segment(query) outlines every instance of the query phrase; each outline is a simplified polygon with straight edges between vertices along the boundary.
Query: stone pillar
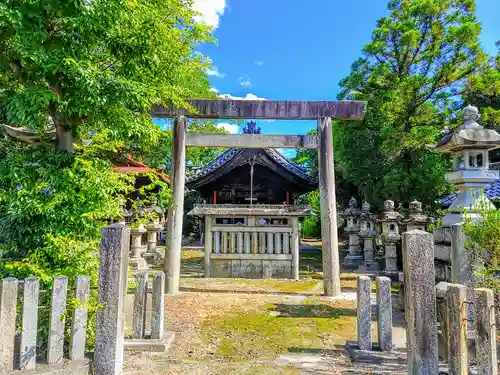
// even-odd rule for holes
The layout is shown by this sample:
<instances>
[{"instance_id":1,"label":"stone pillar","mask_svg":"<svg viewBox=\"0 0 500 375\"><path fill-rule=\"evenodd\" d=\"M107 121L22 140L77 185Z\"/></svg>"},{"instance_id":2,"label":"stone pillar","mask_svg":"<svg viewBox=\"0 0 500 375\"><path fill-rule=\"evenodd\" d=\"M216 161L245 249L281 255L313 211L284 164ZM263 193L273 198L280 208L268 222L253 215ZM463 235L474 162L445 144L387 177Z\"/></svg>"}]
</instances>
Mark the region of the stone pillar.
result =
<instances>
[{"instance_id":1,"label":"stone pillar","mask_svg":"<svg viewBox=\"0 0 500 375\"><path fill-rule=\"evenodd\" d=\"M101 239L100 262L98 289L98 301L103 307L97 310L96 319L96 335L94 357L94 375L118 375L122 372L124 356L124 332L125 300L128 280L127 273L128 258L130 242L130 229L123 225L115 224L103 228Z\"/></svg>"},{"instance_id":2,"label":"stone pillar","mask_svg":"<svg viewBox=\"0 0 500 375\"><path fill-rule=\"evenodd\" d=\"M495 316L494 297L492 289L478 288L475 292L476 318L475 324L476 330L476 351L477 373L484 375L498 375L497 360L497 350L496 333Z\"/></svg>"},{"instance_id":3,"label":"stone pillar","mask_svg":"<svg viewBox=\"0 0 500 375\"><path fill-rule=\"evenodd\" d=\"M357 280L357 340L359 349L364 350L372 350L371 308L371 279L367 276L359 276Z\"/></svg>"},{"instance_id":4,"label":"stone pillar","mask_svg":"<svg viewBox=\"0 0 500 375\"><path fill-rule=\"evenodd\" d=\"M16 320L17 294L18 290L18 280L14 278L7 278L3 279L0 279L0 373L9 373L13 371L14 357L14 343Z\"/></svg>"},{"instance_id":5,"label":"stone pillar","mask_svg":"<svg viewBox=\"0 0 500 375\"><path fill-rule=\"evenodd\" d=\"M49 327L48 349L47 358L47 364L53 364L58 363L62 361L64 353L63 347L65 330L65 315L67 295L68 278L65 276L58 276L54 277L53 276L51 306L50 305Z\"/></svg>"},{"instance_id":6,"label":"stone pillar","mask_svg":"<svg viewBox=\"0 0 500 375\"><path fill-rule=\"evenodd\" d=\"M153 279L152 308L151 325L151 339L163 339L164 333L165 306L164 293L165 288L164 273L162 272L155 272Z\"/></svg>"},{"instance_id":7,"label":"stone pillar","mask_svg":"<svg viewBox=\"0 0 500 375\"><path fill-rule=\"evenodd\" d=\"M133 339L140 339L144 338L146 321L147 300L148 282L148 278L149 276L147 272L138 272L136 275L136 286L134 298L133 313L133 331L132 335Z\"/></svg>"},{"instance_id":8,"label":"stone pillar","mask_svg":"<svg viewBox=\"0 0 500 375\"><path fill-rule=\"evenodd\" d=\"M35 369L36 363L36 359L38 315L39 287L39 280L34 277L29 277L24 280L23 293L22 318L22 325L21 340L19 360L19 370L30 370Z\"/></svg>"},{"instance_id":9,"label":"stone pillar","mask_svg":"<svg viewBox=\"0 0 500 375\"><path fill-rule=\"evenodd\" d=\"M210 275L210 258L212 251L213 242L211 229L212 223L212 217L207 215L205 217L205 230L204 253L204 277L209 279Z\"/></svg>"},{"instance_id":10,"label":"stone pillar","mask_svg":"<svg viewBox=\"0 0 500 375\"><path fill-rule=\"evenodd\" d=\"M439 373L438 358L438 348L436 299L435 282L434 253L433 235L423 231L416 230L403 233L403 261L405 293L405 310L408 375L434 375Z\"/></svg>"},{"instance_id":11,"label":"stone pillar","mask_svg":"<svg viewBox=\"0 0 500 375\"><path fill-rule=\"evenodd\" d=\"M160 254L156 251L157 243L157 233L161 230L162 226L157 223L151 223L146 226L147 234L147 250L142 255L148 264L152 265L156 265L160 258Z\"/></svg>"},{"instance_id":12,"label":"stone pillar","mask_svg":"<svg viewBox=\"0 0 500 375\"><path fill-rule=\"evenodd\" d=\"M292 248L292 278L299 281L299 226L299 222L297 217L290 218L292 225L292 236L291 240Z\"/></svg>"},{"instance_id":13,"label":"stone pillar","mask_svg":"<svg viewBox=\"0 0 500 375\"><path fill-rule=\"evenodd\" d=\"M76 360L83 359L85 352L86 332L88 316L88 311L85 304L88 300L90 293L90 277L81 275L76 278L76 293L75 298L81 303L73 310L71 326L71 335L70 356L71 360Z\"/></svg>"},{"instance_id":14,"label":"stone pillar","mask_svg":"<svg viewBox=\"0 0 500 375\"><path fill-rule=\"evenodd\" d=\"M325 117L318 119L318 132L319 146L318 150L319 168L319 181L321 216L323 264L324 292L326 296L339 296L341 292L338 244L336 204L335 191L334 166L333 147L333 132L331 118Z\"/></svg>"},{"instance_id":15,"label":"stone pillar","mask_svg":"<svg viewBox=\"0 0 500 375\"><path fill-rule=\"evenodd\" d=\"M165 252L165 260L166 294L175 294L179 292L180 273L183 217L184 203L185 179L186 149L186 140L187 120L185 116L179 116L174 119L173 134L172 165L171 179L173 188L173 194L168 212L167 229L167 244Z\"/></svg>"},{"instance_id":16,"label":"stone pillar","mask_svg":"<svg viewBox=\"0 0 500 375\"><path fill-rule=\"evenodd\" d=\"M448 343L448 359L449 373L455 375L468 375L468 360L467 337L466 310L465 306L466 300L466 287L458 284L450 284L446 294L446 305L448 320L448 328L449 332Z\"/></svg>"},{"instance_id":17,"label":"stone pillar","mask_svg":"<svg viewBox=\"0 0 500 375\"><path fill-rule=\"evenodd\" d=\"M142 235L148 231L143 227L137 228L130 228L131 238L131 247L130 245L131 253L129 263L131 270L138 271L148 269L148 266L146 261L142 256L143 251L145 250L142 244Z\"/></svg>"},{"instance_id":18,"label":"stone pillar","mask_svg":"<svg viewBox=\"0 0 500 375\"><path fill-rule=\"evenodd\" d=\"M392 312L391 289L391 280L387 277L376 277L376 292L377 314L377 328L379 348L383 351L388 351L392 350Z\"/></svg>"}]
</instances>

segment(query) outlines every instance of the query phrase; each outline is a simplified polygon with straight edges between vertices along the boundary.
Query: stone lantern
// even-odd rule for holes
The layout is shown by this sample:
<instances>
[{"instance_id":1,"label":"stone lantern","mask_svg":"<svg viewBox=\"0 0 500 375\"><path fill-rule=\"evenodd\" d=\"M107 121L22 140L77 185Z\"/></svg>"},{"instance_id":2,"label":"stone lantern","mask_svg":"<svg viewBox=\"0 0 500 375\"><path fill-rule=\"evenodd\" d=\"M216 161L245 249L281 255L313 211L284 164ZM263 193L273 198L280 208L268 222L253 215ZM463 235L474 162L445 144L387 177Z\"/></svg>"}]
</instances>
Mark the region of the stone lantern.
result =
<instances>
[{"instance_id":1,"label":"stone lantern","mask_svg":"<svg viewBox=\"0 0 500 375\"><path fill-rule=\"evenodd\" d=\"M161 258L161 254L157 250L157 246L158 234L161 229L163 229L163 225L161 223L161 218L165 212L156 202L146 209L146 213L151 213L154 221L146 226L147 234L147 250L141 256L146 260L148 264L154 265L158 263Z\"/></svg>"},{"instance_id":2,"label":"stone lantern","mask_svg":"<svg viewBox=\"0 0 500 375\"><path fill-rule=\"evenodd\" d=\"M142 253L146 250L146 247L142 245L142 235L148 231L142 225L137 228L130 228L131 240L129 265L132 270L144 270L149 268L146 260L142 257Z\"/></svg>"},{"instance_id":3,"label":"stone lantern","mask_svg":"<svg viewBox=\"0 0 500 375\"><path fill-rule=\"evenodd\" d=\"M422 213L423 212L422 207L422 203L416 200L409 203L409 218L402 221L402 223L406 225L406 231L410 231L418 229L419 230L426 231L427 225L433 222L433 218L427 216Z\"/></svg>"},{"instance_id":4,"label":"stone lantern","mask_svg":"<svg viewBox=\"0 0 500 375\"><path fill-rule=\"evenodd\" d=\"M351 268L357 268L362 262L363 258L360 251L360 239L358 235L360 229L359 224L360 211L356 200L354 197L349 200L349 207L341 215L346 217L347 225L344 231L349 234L349 251L348 255L344 259L344 266Z\"/></svg>"},{"instance_id":5,"label":"stone lantern","mask_svg":"<svg viewBox=\"0 0 500 375\"><path fill-rule=\"evenodd\" d=\"M463 111L464 123L452 132L445 134L434 148L437 152L451 153L453 157L453 171L446 175L447 181L455 185L458 192L442 221L442 226L446 227L463 222L466 216L474 220L478 217L477 208L493 208L492 204L484 194L480 194L480 190L499 178L499 171L489 169L489 151L500 147L500 135L495 130L487 129L475 122L480 118L478 108L468 105Z\"/></svg>"},{"instance_id":6,"label":"stone lantern","mask_svg":"<svg viewBox=\"0 0 500 375\"><path fill-rule=\"evenodd\" d=\"M364 241L363 247L364 257L364 264L367 266L371 266L374 262L374 238L376 237L375 226L375 215L370 212L371 208L369 202L363 202L360 217L360 228L359 235Z\"/></svg>"},{"instance_id":7,"label":"stone lantern","mask_svg":"<svg viewBox=\"0 0 500 375\"><path fill-rule=\"evenodd\" d=\"M399 222L403 216L394 210L394 201L390 200L386 200L384 203L384 210L381 215L379 221L382 225L382 240L385 251L385 268L384 273L389 277L393 278L398 276L397 257L397 249L396 247L401 238L399 231Z\"/></svg>"}]
</instances>

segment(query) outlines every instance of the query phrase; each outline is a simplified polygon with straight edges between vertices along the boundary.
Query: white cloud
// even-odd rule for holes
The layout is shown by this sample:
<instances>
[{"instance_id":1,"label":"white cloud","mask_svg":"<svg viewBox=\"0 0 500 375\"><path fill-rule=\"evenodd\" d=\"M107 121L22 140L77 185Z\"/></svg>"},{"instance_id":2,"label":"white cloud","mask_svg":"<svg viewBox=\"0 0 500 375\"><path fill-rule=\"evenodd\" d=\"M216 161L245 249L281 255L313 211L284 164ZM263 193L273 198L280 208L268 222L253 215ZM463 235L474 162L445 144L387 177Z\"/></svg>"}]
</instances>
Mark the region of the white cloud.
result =
<instances>
[{"instance_id":1,"label":"white cloud","mask_svg":"<svg viewBox=\"0 0 500 375\"><path fill-rule=\"evenodd\" d=\"M219 90L213 87L208 90L211 92L218 93L219 91Z\"/></svg>"},{"instance_id":2,"label":"white cloud","mask_svg":"<svg viewBox=\"0 0 500 375\"><path fill-rule=\"evenodd\" d=\"M236 100L267 100L264 98L262 98L255 95L251 93L247 93L245 97L239 97L228 94L223 94L219 95L220 98Z\"/></svg>"},{"instance_id":3,"label":"white cloud","mask_svg":"<svg viewBox=\"0 0 500 375\"><path fill-rule=\"evenodd\" d=\"M201 14L194 19L198 22L206 24L213 27L213 28L217 28L220 22L220 18L224 13L226 6L226 0L194 0L193 9L194 10Z\"/></svg>"},{"instance_id":4,"label":"white cloud","mask_svg":"<svg viewBox=\"0 0 500 375\"><path fill-rule=\"evenodd\" d=\"M250 77L246 76L242 77L239 77L239 81L241 86L246 87L251 87L252 85L252 83Z\"/></svg>"},{"instance_id":5,"label":"white cloud","mask_svg":"<svg viewBox=\"0 0 500 375\"><path fill-rule=\"evenodd\" d=\"M238 133L240 128L239 125L228 123L217 123L216 126L219 129L224 129L228 132L232 134L236 134Z\"/></svg>"},{"instance_id":6,"label":"white cloud","mask_svg":"<svg viewBox=\"0 0 500 375\"><path fill-rule=\"evenodd\" d=\"M219 77L220 78L224 78L226 74L219 72L218 68L214 67L211 68L207 68L205 69L205 73L209 76Z\"/></svg>"},{"instance_id":7,"label":"white cloud","mask_svg":"<svg viewBox=\"0 0 500 375\"><path fill-rule=\"evenodd\" d=\"M263 64L263 61L259 60L256 60L254 61L255 65L260 66L264 65Z\"/></svg>"}]
</instances>

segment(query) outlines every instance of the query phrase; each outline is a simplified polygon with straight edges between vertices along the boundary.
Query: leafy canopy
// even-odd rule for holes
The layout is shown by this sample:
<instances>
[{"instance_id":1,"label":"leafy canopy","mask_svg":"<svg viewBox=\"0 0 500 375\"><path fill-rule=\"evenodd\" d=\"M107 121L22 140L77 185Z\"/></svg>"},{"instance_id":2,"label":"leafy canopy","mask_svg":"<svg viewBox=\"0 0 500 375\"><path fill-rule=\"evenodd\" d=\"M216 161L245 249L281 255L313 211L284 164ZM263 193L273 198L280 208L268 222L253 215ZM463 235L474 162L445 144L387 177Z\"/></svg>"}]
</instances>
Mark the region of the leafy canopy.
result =
<instances>
[{"instance_id":1,"label":"leafy canopy","mask_svg":"<svg viewBox=\"0 0 500 375\"><path fill-rule=\"evenodd\" d=\"M391 0L388 5L389 15L379 20L372 34L372 40L363 48L363 56L352 65L350 75L341 81L341 92L338 99L367 100L369 104L365 119L360 122L340 122L335 125L335 141L336 159L345 178L357 186L364 198L377 205L389 198L404 204L413 199L418 199L428 206L448 191L443 174L449 167L449 161L443 156L430 153L425 146L434 143L459 103L457 96L458 90L485 58L478 41L480 26L474 15L474 0Z\"/></svg>"}]
</instances>

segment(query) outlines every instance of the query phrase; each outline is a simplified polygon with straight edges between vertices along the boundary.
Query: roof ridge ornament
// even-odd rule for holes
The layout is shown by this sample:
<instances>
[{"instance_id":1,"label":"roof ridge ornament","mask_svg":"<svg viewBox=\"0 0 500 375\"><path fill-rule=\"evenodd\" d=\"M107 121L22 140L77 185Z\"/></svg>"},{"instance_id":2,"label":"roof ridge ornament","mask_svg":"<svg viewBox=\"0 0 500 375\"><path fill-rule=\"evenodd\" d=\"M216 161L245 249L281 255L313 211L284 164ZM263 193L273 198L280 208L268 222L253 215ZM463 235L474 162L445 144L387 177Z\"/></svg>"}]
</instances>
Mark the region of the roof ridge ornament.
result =
<instances>
[{"instance_id":1,"label":"roof ridge ornament","mask_svg":"<svg viewBox=\"0 0 500 375\"><path fill-rule=\"evenodd\" d=\"M479 111L477 107L469 105L468 105L464 108L463 113L463 117L465 121L463 125L460 127L461 129L472 128L483 128L481 125L476 122L480 117Z\"/></svg>"},{"instance_id":2,"label":"roof ridge ornament","mask_svg":"<svg viewBox=\"0 0 500 375\"><path fill-rule=\"evenodd\" d=\"M256 121L248 121L243 129L243 134L261 134L261 128L259 127L257 127Z\"/></svg>"}]
</instances>

